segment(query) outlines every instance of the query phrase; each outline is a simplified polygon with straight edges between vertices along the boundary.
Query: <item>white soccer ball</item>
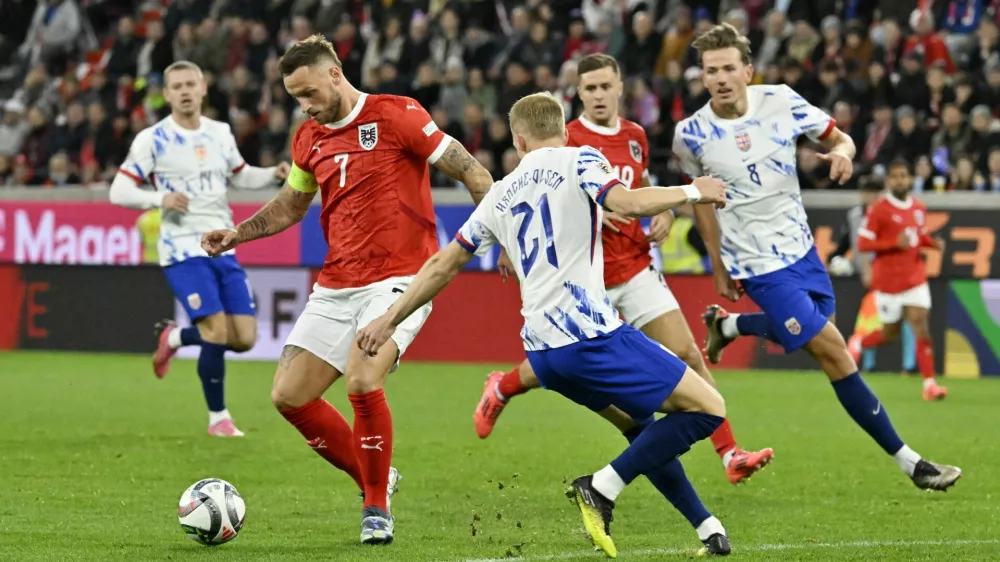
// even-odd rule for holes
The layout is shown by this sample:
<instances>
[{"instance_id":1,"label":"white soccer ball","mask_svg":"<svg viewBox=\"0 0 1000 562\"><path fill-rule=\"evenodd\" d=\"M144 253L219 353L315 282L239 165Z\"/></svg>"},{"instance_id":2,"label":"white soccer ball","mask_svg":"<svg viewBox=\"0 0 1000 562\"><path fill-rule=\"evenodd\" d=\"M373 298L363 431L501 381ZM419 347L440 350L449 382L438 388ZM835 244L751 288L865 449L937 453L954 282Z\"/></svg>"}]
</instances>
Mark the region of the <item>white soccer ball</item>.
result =
<instances>
[{"instance_id":1,"label":"white soccer ball","mask_svg":"<svg viewBox=\"0 0 1000 562\"><path fill-rule=\"evenodd\" d=\"M829 265L829 270L832 275L837 276L848 276L854 273L854 268L852 262L848 259L842 256L837 256L832 258Z\"/></svg>"},{"instance_id":2,"label":"white soccer ball","mask_svg":"<svg viewBox=\"0 0 1000 562\"><path fill-rule=\"evenodd\" d=\"M228 542L236 537L244 525L246 510L244 501L233 485L223 480L215 478L209 478L197 482L185 490L179 501L178 517L181 528L192 540L208 546L220 545Z\"/></svg>"}]
</instances>

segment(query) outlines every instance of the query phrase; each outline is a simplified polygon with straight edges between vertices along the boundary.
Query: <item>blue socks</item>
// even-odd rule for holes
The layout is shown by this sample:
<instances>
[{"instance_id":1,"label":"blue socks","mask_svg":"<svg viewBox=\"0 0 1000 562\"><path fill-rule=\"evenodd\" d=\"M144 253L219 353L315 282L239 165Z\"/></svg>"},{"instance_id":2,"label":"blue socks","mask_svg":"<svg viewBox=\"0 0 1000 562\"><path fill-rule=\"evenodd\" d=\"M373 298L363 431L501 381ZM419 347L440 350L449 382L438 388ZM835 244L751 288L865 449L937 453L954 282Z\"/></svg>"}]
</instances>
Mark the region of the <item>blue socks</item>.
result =
<instances>
[{"instance_id":1,"label":"blue socks","mask_svg":"<svg viewBox=\"0 0 1000 562\"><path fill-rule=\"evenodd\" d=\"M737 329L740 335L752 335L767 339L775 343L780 344L780 343L773 331L769 320L764 313L741 313L736 318L736 323Z\"/></svg>"},{"instance_id":2,"label":"blue socks","mask_svg":"<svg viewBox=\"0 0 1000 562\"><path fill-rule=\"evenodd\" d=\"M696 528L712 516L701 501L685 473L679 458L675 458L664 465L646 473L647 478L660 493L688 520L692 527ZM630 443L634 442L643 431L654 423L655 418L651 416L634 428L623 433Z\"/></svg>"},{"instance_id":3,"label":"blue socks","mask_svg":"<svg viewBox=\"0 0 1000 562\"><path fill-rule=\"evenodd\" d=\"M180 334L181 344L184 346L195 345L199 345L203 343L200 333L197 327L192 325L181 329Z\"/></svg>"},{"instance_id":4,"label":"blue socks","mask_svg":"<svg viewBox=\"0 0 1000 562\"><path fill-rule=\"evenodd\" d=\"M856 372L850 376L832 383L837 396L843 407L859 426L865 431L890 455L895 455L905 445L897 434L883 406L858 373Z\"/></svg>"},{"instance_id":5,"label":"blue socks","mask_svg":"<svg viewBox=\"0 0 1000 562\"><path fill-rule=\"evenodd\" d=\"M198 374L201 380L205 397L209 411L218 412L226 409L224 393L225 367L225 354L227 349L226 345L203 342L197 364Z\"/></svg>"},{"instance_id":6,"label":"blue socks","mask_svg":"<svg viewBox=\"0 0 1000 562\"><path fill-rule=\"evenodd\" d=\"M707 437L725 420L721 417L703 413L681 412L668 415L659 419L641 431L629 447L611 462L611 466L626 485L641 475L647 475L659 469L689 450L691 445Z\"/></svg>"}]
</instances>

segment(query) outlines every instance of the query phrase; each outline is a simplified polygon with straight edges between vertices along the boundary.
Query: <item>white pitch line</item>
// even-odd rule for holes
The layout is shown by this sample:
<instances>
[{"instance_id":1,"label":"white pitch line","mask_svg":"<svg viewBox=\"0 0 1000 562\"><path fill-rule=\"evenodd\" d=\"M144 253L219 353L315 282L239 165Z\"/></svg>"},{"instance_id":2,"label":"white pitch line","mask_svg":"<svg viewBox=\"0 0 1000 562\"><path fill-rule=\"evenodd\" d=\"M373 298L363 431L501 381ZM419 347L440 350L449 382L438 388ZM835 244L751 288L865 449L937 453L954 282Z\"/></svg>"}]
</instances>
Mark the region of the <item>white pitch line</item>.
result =
<instances>
[{"instance_id":1,"label":"white pitch line","mask_svg":"<svg viewBox=\"0 0 1000 562\"><path fill-rule=\"evenodd\" d=\"M737 543L732 550L734 554L745 552L767 552L801 550L838 549L869 549L885 547L959 546L1000 544L1000 539L987 539L985 540L939 540L917 541L862 541L786 544L765 544L740 547ZM464 559L453 562L518 562L541 561L570 560L588 558L604 558L603 554L591 551L579 551L581 552L532 556ZM619 551L619 557L693 554L698 550L694 548L666 548L662 549L652 549Z\"/></svg>"}]
</instances>

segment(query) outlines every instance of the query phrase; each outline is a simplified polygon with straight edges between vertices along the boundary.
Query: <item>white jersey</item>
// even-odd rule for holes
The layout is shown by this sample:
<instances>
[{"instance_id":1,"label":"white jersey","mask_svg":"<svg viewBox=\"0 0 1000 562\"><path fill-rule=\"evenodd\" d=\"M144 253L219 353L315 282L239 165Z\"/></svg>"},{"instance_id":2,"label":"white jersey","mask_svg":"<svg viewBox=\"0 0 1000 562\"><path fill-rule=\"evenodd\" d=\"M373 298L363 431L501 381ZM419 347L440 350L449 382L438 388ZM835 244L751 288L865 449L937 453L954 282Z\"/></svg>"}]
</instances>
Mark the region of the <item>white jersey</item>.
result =
<instances>
[{"instance_id":1,"label":"white jersey","mask_svg":"<svg viewBox=\"0 0 1000 562\"><path fill-rule=\"evenodd\" d=\"M620 182L605 157L593 147L542 148L528 153L512 173L493 186L455 238L469 251L476 252L497 242L506 249L519 277L525 323L521 334L526 350L533 351L562 347L608 333L621 326L621 322L605 290L600 230L603 200L608 188Z\"/></svg>"},{"instance_id":2,"label":"white jersey","mask_svg":"<svg viewBox=\"0 0 1000 562\"><path fill-rule=\"evenodd\" d=\"M164 210L158 247L161 266L168 266L193 257L208 257L200 245L201 234L209 231L234 227L232 214L227 198L228 179L244 167L245 163L238 150L235 139L228 124L202 117L199 130L189 130L178 125L170 116L155 125L141 131L134 139L127 158L119 169L139 184L148 183L159 191L183 193L190 198L187 214Z\"/></svg>"},{"instance_id":3,"label":"white jersey","mask_svg":"<svg viewBox=\"0 0 1000 562\"><path fill-rule=\"evenodd\" d=\"M727 185L727 206L716 211L721 230L721 256L732 277L738 279L758 276L784 268L806 255L814 243L802 202L796 164L796 139L804 134L814 141L824 139L837 124L829 115L809 103L786 85L764 85L748 87L748 107L745 115L737 119L719 118L708 104L676 126L672 148L679 160L682 173L692 177L711 175Z\"/></svg>"}]
</instances>

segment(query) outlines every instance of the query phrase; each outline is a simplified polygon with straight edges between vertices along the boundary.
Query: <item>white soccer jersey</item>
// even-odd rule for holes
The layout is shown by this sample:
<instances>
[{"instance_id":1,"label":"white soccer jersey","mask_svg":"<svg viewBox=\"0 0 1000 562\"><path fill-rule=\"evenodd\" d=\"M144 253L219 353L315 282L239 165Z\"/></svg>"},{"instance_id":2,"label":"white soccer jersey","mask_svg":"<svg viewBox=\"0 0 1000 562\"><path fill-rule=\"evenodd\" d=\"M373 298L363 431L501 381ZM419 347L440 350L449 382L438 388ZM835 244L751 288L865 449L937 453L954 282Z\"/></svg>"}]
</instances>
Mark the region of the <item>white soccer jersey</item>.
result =
<instances>
[{"instance_id":1,"label":"white soccer jersey","mask_svg":"<svg viewBox=\"0 0 1000 562\"><path fill-rule=\"evenodd\" d=\"M743 117L736 119L719 118L708 104L676 126L672 148L679 160L682 173L692 177L711 175L727 184L727 206L716 211L721 230L721 257L733 278L749 278L782 269L804 256L815 245L801 198L796 161L796 140L803 133L813 140L823 140L837 125L829 115L809 103L785 84L748 87L748 110Z\"/></svg>"},{"instance_id":2,"label":"white soccer jersey","mask_svg":"<svg viewBox=\"0 0 1000 562\"><path fill-rule=\"evenodd\" d=\"M228 179L244 167L245 163L238 150L235 139L228 124L202 117L200 128L196 131L182 128L170 116L140 132L133 141L127 159L119 169L139 184L148 183L159 191L183 193L189 197L188 212L183 214L164 210L158 247L161 265L168 266L193 257L207 256L200 244L201 235L207 231L234 227L231 210L227 198Z\"/></svg>"},{"instance_id":3,"label":"white soccer jersey","mask_svg":"<svg viewBox=\"0 0 1000 562\"><path fill-rule=\"evenodd\" d=\"M603 280L603 255L600 236L601 204L608 188L620 183L605 157L593 147L542 148L528 153L513 172L494 185L456 236L456 240L472 253L498 242L507 250L519 277L525 322L521 335L526 349L532 351L561 347L610 332L622 325L606 292Z\"/></svg>"}]
</instances>

